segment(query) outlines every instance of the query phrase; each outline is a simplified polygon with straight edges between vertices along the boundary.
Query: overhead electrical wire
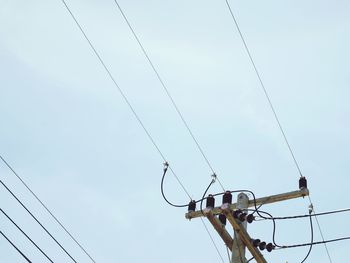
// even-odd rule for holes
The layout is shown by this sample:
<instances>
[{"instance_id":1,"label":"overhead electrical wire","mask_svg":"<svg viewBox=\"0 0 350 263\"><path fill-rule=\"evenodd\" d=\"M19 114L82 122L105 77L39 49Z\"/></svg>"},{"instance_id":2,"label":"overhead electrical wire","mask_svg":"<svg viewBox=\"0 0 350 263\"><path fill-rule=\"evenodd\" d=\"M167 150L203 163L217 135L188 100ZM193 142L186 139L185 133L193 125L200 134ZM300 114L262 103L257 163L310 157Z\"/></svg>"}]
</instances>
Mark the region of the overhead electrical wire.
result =
<instances>
[{"instance_id":1,"label":"overhead electrical wire","mask_svg":"<svg viewBox=\"0 0 350 263\"><path fill-rule=\"evenodd\" d=\"M321 238L324 242L325 240L325 239L317 216L315 216L315 219L321 236ZM326 241L325 243L323 243L329 260L330 262L331 263L332 263L332 259L329 252ZM312 201L310 195L308 197L310 204L312 204ZM314 215L316 213L315 210L313 211Z\"/></svg>"},{"instance_id":2,"label":"overhead electrical wire","mask_svg":"<svg viewBox=\"0 0 350 263\"><path fill-rule=\"evenodd\" d=\"M213 238L202 217L200 217L202 223L207 233L210 238L212 243L216 250L222 262L224 263L224 260L221 254L221 253L218 248Z\"/></svg>"},{"instance_id":3,"label":"overhead electrical wire","mask_svg":"<svg viewBox=\"0 0 350 263\"><path fill-rule=\"evenodd\" d=\"M12 247L16 249L16 250L27 262L32 263L32 262L17 246L3 233L0 229L0 233L8 242L9 243L13 246Z\"/></svg>"},{"instance_id":4,"label":"overhead electrical wire","mask_svg":"<svg viewBox=\"0 0 350 263\"><path fill-rule=\"evenodd\" d=\"M20 181L25 187L40 204L50 215L58 224L64 231L78 246L84 253L84 254L88 256L92 262L96 263L96 262L83 246L81 244L71 233L63 224L52 212L43 202L33 191L22 178L4 158L0 154L0 158L2 161L12 172Z\"/></svg>"},{"instance_id":5,"label":"overhead electrical wire","mask_svg":"<svg viewBox=\"0 0 350 263\"><path fill-rule=\"evenodd\" d=\"M81 32L99 61L102 66L115 86L133 114L135 118L138 122L149 139L165 163L167 162L165 156L160 149L153 138L148 130L137 113L129 100L113 76L111 72L98 52L87 35L78 21L75 16L70 9L65 0L61 0L65 7L68 12ZM191 199L191 197L189 193L179 178L174 171L171 166L169 166L169 170L170 170L181 187L188 197Z\"/></svg>"},{"instance_id":6,"label":"overhead electrical wire","mask_svg":"<svg viewBox=\"0 0 350 263\"><path fill-rule=\"evenodd\" d=\"M63 246L43 225L30 211L23 203L23 202L19 200L19 199L6 185L1 179L0 182L0 183L12 196L26 211L40 226L51 238L63 251L72 261L76 263L77 262L74 258Z\"/></svg>"},{"instance_id":7,"label":"overhead electrical wire","mask_svg":"<svg viewBox=\"0 0 350 263\"><path fill-rule=\"evenodd\" d=\"M335 210L324 212L313 214L311 214L312 217L327 215L339 213L348 212L350 211L350 208L345 209ZM266 219L283 220L293 219L309 217L310 215L306 214L302 215L288 216L282 216L270 218L263 218Z\"/></svg>"},{"instance_id":8,"label":"overhead electrical wire","mask_svg":"<svg viewBox=\"0 0 350 263\"><path fill-rule=\"evenodd\" d=\"M311 234L311 240L308 252L304 259L300 262L303 263L306 261L310 254L312 250L313 246L314 236L313 226L312 215L311 217L313 209L312 206L310 206L309 211L310 228Z\"/></svg>"},{"instance_id":9,"label":"overhead electrical wire","mask_svg":"<svg viewBox=\"0 0 350 263\"><path fill-rule=\"evenodd\" d=\"M81 32L99 61L117 89L132 112L134 116L159 154L162 158L165 164L167 164L167 168L171 171L177 181L190 200L192 199L189 193L181 181L172 168L168 163L164 155L158 146L155 141L135 110L125 94L121 88L116 81L111 72L98 52L88 37L80 24L64 0L61 0L65 7L68 12ZM176 206L167 200L164 194L163 189L163 184L164 178L166 171L163 176L161 184L163 197L170 205ZM215 243L207 229L203 221L203 224L207 231L216 249L219 254L221 259L223 259Z\"/></svg>"},{"instance_id":10,"label":"overhead electrical wire","mask_svg":"<svg viewBox=\"0 0 350 263\"><path fill-rule=\"evenodd\" d=\"M140 47L150 66L155 74L161 85L171 102L173 106L183 123L202 156L210 169L212 173L212 175L215 175L223 191L225 191L225 189L217 176L215 171L213 167L200 144L191 129L188 123L185 119L183 115L171 94L168 88L160 74L145 48L140 39L136 33L125 13L122 9L120 5L117 0L114 0L115 3L117 7L124 19L126 23L133 35L135 39Z\"/></svg>"},{"instance_id":11,"label":"overhead electrical wire","mask_svg":"<svg viewBox=\"0 0 350 263\"><path fill-rule=\"evenodd\" d=\"M346 240L350 240L350 236L348 237L343 237L334 239L318 241L317 242L307 243L297 244L293 245L283 246L277 249L286 249L302 247L307 246L313 245L317 245L321 244L337 242Z\"/></svg>"},{"instance_id":12,"label":"overhead electrical wire","mask_svg":"<svg viewBox=\"0 0 350 263\"><path fill-rule=\"evenodd\" d=\"M18 226L18 224L14 222L14 221L4 210L0 208L0 212L4 214L7 218L21 233L36 247L49 261L53 263L53 261L39 246L24 232L22 228Z\"/></svg>"},{"instance_id":13,"label":"overhead electrical wire","mask_svg":"<svg viewBox=\"0 0 350 263\"><path fill-rule=\"evenodd\" d=\"M227 6L234 23L237 30L244 46L245 50L254 69L254 71L259 81L266 98L273 113L275 119L278 125L280 131L282 135L296 167L301 178L303 175L301 169L292 149L285 132L278 117L277 113L274 107L267 90L265 86L259 71L258 70L253 58L246 42L242 32L233 12L228 0L225 0ZM324 239L321 227L316 216L315 218L318 226L319 231L323 240L325 240ZM327 243L323 243L325 248L330 262L332 262L332 260L326 244ZM310 205L312 205L312 202L310 196L309 197ZM315 213L315 210L313 210L313 213Z\"/></svg>"},{"instance_id":14,"label":"overhead electrical wire","mask_svg":"<svg viewBox=\"0 0 350 263\"><path fill-rule=\"evenodd\" d=\"M246 52L254 69L256 75L259 81L264 93L266 98L273 113L275 119L277 123L285 142L292 157L295 165L298 171L300 176L302 176L302 173L298 162L296 158L282 126L274 106L271 100L263 81L260 73L257 68L247 44L243 35L240 29L240 27L237 21L229 3L228 0L225 0L227 6L239 34L243 44Z\"/></svg>"},{"instance_id":15,"label":"overhead electrical wire","mask_svg":"<svg viewBox=\"0 0 350 263\"><path fill-rule=\"evenodd\" d=\"M176 103L168 89L160 74L141 41L140 40L125 13L122 9L120 5L117 0L114 1L117 7L134 37L141 49L149 64L167 95L176 111L193 140L202 156L210 169L212 173L212 175L216 180L212 179L203 196L200 202L200 205L202 209L202 204L205 195L213 183L217 180L224 192L225 190L220 180L214 170L209 160L192 131ZM166 197L164 193L163 186L165 176L166 172L165 168L162 178L161 183L161 189L162 195L165 201L169 204L175 207L184 207L188 205L177 205L170 202ZM215 243L213 239L211 238L216 249L219 252ZM219 253L221 260L223 256ZM203 221L206 231L207 229ZM206 232L210 235L208 231Z\"/></svg>"}]
</instances>

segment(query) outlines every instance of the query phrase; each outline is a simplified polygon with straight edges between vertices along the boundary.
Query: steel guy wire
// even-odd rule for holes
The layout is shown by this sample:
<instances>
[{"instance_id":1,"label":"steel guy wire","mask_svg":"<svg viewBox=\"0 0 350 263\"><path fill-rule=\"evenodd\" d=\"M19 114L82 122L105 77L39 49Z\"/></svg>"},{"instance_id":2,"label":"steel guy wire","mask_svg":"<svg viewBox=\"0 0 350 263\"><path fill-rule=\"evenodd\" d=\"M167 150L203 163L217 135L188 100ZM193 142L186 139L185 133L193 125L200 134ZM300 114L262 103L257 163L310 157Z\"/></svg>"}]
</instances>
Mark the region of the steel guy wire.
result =
<instances>
[{"instance_id":1,"label":"steel guy wire","mask_svg":"<svg viewBox=\"0 0 350 263\"><path fill-rule=\"evenodd\" d=\"M179 108L171 94L168 88L155 65L152 61L149 55L137 34L129 21L129 20L119 4L117 0L114 0L115 3L117 7L124 19L129 28L147 60L152 69L164 90L171 102L176 111L183 123L191 137L195 143L199 151L210 169L213 174L216 175L216 174L208 158L204 152L198 141L190 128L188 123L185 119ZM222 189L223 189L224 192L225 190L222 184L219 179L218 177L217 179Z\"/></svg>"},{"instance_id":2,"label":"steel guy wire","mask_svg":"<svg viewBox=\"0 0 350 263\"><path fill-rule=\"evenodd\" d=\"M303 176L301 170L301 169L296 158L282 126L279 119L276 111L273 105L269 95L262 80L261 76L258 70L253 58L246 42L242 32L236 19L228 0L225 0L227 6L235 25L243 44L247 54L256 74L264 93L266 98L273 113L275 119L289 151L293 159L295 165L301 177ZM326 243L324 243L330 262L332 262ZM321 228L319 224L317 224L318 226L319 231L322 237L322 232ZM309 196L310 205L312 205L312 203L310 198ZM317 217L318 216L315 216L316 222L318 222Z\"/></svg>"},{"instance_id":3,"label":"steel guy wire","mask_svg":"<svg viewBox=\"0 0 350 263\"><path fill-rule=\"evenodd\" d=\"M0 229L0 233L8 242L9 243L13 246L12 247L16 249L16 250L27 262L32 263L32 262L17 246L3 233Z\"/></svg>"},{"instance_id":4,"label":"steel guy wire","mask_svg":"<svg viewBox=\"0 0 350 263\"><path fill-rule=\"evenodd\" d=\"M63 224L52 212L43 202L33 191L22 178L4 158L0 155L0 158L2 161L12 172L20 181L25 187L40 204L50 215L58 224L64 231L78 246L90 259L92 262L96 263L96 262L83 246L80 243Z\"/></svg>"},{"instance_id":5,"label":"steel guy wire","mask_svg":"<svg viewBox=\"0 0 350 263\"><path fill-rule=\"evenodd\" d=\"M159 154L162 158L164 162L168 162L167 161L164 155L147 129L137 113L127 97L113 76L111 72L89 38L76 18L64 0L61 0L67 10L87 42L103 67L109 77L112 81L114 85L118 90L121 95L136 119L142 128L153 145ZM191 199L191 197L179 178L171 167L169 167L175 178L182 188L188 197Z\"/></svg>"},{"instance_id":6,"label":"steel guy wire","mask_svg":"<svg viewBox=\"0 0 350 263\"><path fill-rule=\"evenodd\" d=\"M71 255L61 244L43 225L23 203L23 202L19 200L19 199L6 185L1 179L0 182L0 183L12 196L26 211L40 226L51 238L63 251L73 262L77 263L77 262Z\"/></svg>"},{"instance_id":7,"label":"steel guy wire","mask_svg":"<svg viewBox=\"0 0 350 263\"><path fill-rule=\"evenodd\" d=\"M52 259L33 241L23 230L9 215L0 208L0 212L2 212L7 218L21 233L36 247L49 261L53 263Z\"/></svg>"}]
</instances>

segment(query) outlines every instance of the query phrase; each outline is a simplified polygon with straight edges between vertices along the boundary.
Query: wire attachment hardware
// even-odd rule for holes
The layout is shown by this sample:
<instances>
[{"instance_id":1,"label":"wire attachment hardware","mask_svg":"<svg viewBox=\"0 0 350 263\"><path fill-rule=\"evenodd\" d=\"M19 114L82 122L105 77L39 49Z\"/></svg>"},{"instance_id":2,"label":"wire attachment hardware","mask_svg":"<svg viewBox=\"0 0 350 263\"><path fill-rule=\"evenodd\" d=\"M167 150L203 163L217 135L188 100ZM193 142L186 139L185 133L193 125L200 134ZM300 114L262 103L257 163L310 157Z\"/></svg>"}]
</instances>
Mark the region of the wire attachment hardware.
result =
<instances>
[{"instance_id":1,"label":"wire attachment hardware","mask_svg":"<svg viewBox=\"0 0 350 263\"><path fill-rule=\"evenodd\" d=\"M163 171L166 172L169 166L169 163L167 161L163 163L164 166Z\"/></svg>"},{"instance_id":2,"label":"wire attachment hardware","mask_svg":"<svg viewBox=\"0 0 350 263\"><path fill-rule=\"evenodd\" d=\"M310 213L311 215L314 210L312 202L309 206L309 215Z\"/></svg>"},{"instance_id":3,"label":"wire attachment hardware","mask_svg":"<svg viewBox=\"0 0 350 263\"><path fill-rule=\"evenodd\" d=\"M212 177L212 181L213 183L216 182L217 178L217 177L216 173L214 173L210 176Z\"/></svg>"}]
</instances>

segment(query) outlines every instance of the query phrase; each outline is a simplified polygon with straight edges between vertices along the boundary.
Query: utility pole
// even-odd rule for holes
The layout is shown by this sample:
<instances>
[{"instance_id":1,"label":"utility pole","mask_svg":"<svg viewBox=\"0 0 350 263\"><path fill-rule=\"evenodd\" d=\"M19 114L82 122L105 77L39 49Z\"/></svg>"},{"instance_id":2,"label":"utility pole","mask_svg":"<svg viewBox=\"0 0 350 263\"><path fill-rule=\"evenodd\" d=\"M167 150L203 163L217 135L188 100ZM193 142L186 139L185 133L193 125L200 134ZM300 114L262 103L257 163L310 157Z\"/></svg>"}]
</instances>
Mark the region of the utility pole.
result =
<instances>
[{"instance_id":1,"label":"utility pole","mask_svg":"<svg viewBox=\"0 0 350 263\"><path fill-rule=\"evenodd\" d=\"M246 263L247 261L245 254L247 248L254 258L257 263L268 263L265 259L258 248L258 247L262 250L267 249L267 246L265 242L259 244L254 242L247 231L247 222L253 222L253 215L248 215L246 209L250 207L257 207L263 204L269 204L296 198L308 196L310 191L307 188L307 182L304 176L299 179L299 190L255 199L251 199L244 193L238 194L237 201L236 203L232 203L232 194L227 190L223 196L223 202L221 206L214 206L215 202L214 198L211 194L206 198L207 202L206 208L202 210L196 210L194 200L189 205L188 212L184 215L189 220L200 217L206 217L213 226L228 248L232 253L231 263ZM233 234L232 236L226 228L226 221L229 221L233 229Z\"/></svg>"}]
</instances>

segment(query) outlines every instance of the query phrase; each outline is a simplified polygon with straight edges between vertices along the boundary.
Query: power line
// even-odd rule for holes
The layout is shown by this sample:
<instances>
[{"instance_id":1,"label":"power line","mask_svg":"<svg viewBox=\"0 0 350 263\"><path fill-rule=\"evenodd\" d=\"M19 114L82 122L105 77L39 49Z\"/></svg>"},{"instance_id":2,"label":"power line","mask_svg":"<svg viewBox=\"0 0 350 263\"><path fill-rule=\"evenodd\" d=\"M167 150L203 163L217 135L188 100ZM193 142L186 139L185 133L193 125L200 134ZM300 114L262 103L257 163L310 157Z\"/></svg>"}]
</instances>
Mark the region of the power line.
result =
<instances>
[{"instance_id":1,"label":"power line","mask_svg":"<svg viewBox=\"0 0 350 263\"><path fill-rule=\"evenodd\" d=\"M331 263L332 263L332 259L329 252L327 245L327 243L323 241L325 241L325 240L322 229L321 228L319 221L316 215L315 218L321 237L321 238L324 243L323 242L328 258ZM308 196L308 198L311 205L312 203L312 201L310 196ZM314 215L315 214L315 210L313 210Z\"/></svg>"},{"instance_id":2,"label":"power line","mask_svg":"<svg viewBox=\"0 0 350 263\"><path fill-rule=\"evenodd\" d=\"M115 3L120 12L138 44L140 47L149 64L156 76L164 90L171 102L176 111L183 123L190 135L204 159L211 171L213 175L216 175L212 165L203 150L191 129L188 123L185 119L174 99L171 94L168 88L155 65L152 61L148 53L130 23L129 20L119 4L117 0L114 0ZM223 190L224 192L225 190L222 184L219 179L218 177L217 179L218 181Z\"/></svg>"},{"instance_id":3,"label":"power line","mask_svg":"<svg viewBox=\"0 0 350 263\"><path fill-rule=\"evenodd\" d=\"M311 213L312 215L313 208L314 207L310 206L309 211L310 228L311 234L311 240L308 252L304 259L303 259L301 263L304 263L306 261L310 254L312 250L313 246L314 237L313 224L312 218Z\"/></svg>"},{"instance_id":4,"label":"power line","mask_svg":"<svg viewBox=\"0 0 350 263\"><path fill-rule=\"evenodd\" d=\"M32 190L24 181L18 173L14 170L12 166L10 166L8 162L0 155L0 158L3 162L12 172L20 181L25 187L32 195L41 205L59 225L64 231L78 246L91 260L92 262L96 263L96 262L83 246L78 241L67 229L63 224L51 211L42 201Z\"/></svg>"},{"instance_id":5,"label":"power line","mask_svg":"<svg viewBox=\"0 0 350 263\"><path fill-rule=\"evenodd\" d=\"M244 37L241 31L237 21L234 15L228 0L225 0L230 13L242 41L247 54L253 67L264 93L266 98L273 113L275 119L277 123L285 142L292 157L295 165L301 177L302 173L300 167L296 158L283 128L279 119L276 111L273 105L269 95L265 86L263 82L260 74L254 61L250 51L248 47Z\"/></svg>"},{"instance_id":6,"label":"power line","mask_svg":"<svg viewBox=\"0 0 350 263\"><path fill-rule=\"evenodd\" d=\"M153 145L165 163L167 161L164 155L158 146L148 130L135 110L127 97L113 76L111 72L98 52L88 37L80 24L68 6L64 0L61 0L67 10L87 42L98 59L104 69L113 83L115 87L116 87L136 119L142 128ZM169 168L177 181L180 185L187 196L191 199L191 197L179 178L170 166Z\"/></svg>"},{"instance_id":7,"label":"power line","mask_svg":"<svg viewBox=\"0 0 350 263\"><path fill-rule=\"evenodd\" d=\"M331 239L329 240L319 241L311 243L306 243L291 245L287 246L283 246L279 248L275 248L278 249L284 249L295 248L307 246L314 245L325 244L329 243L342 241L349 240L350 240L350 237L340 237L342 238Z\"/></svg>"},{"instance_id":8,"label":"power line","mask_svg":"<svg viewBox=\"0 0 350 263\"><path fill-rule=\"evenodd\" d=\"M27 262L32 263L32 262L17 246L3 233L0 229L0 233L12 246L12 247L16 249L16 250Z\"/></svg>"},{"instance_id":9,"label":"power line","mask_svg":"<svg viewBox=\"0 0 350 263\"><path fill-rule=\"evenodd\" d=\"M139 123L149 139L165 163L168 164L168 162L148 130L146 128L135 110L123 91L118 84L107 66L104 62L102 58L88 37L80 24L68 6L64 0L61 0L67 10L72 18L75 22L81 32L96 56L112 81L115 86L118 90L132 112L134 116ZM179 178L174 171L170 165L169 170L171 171L175 178L182 188L183 190L190 199L192 199L189 193ZM213 243L219 254L222 260L222 257L215 244L212 238ZM162 187L163 183L165 172L162 178ZM168 203L171 204L165 197L164 194L163 196ZM162 192L163 194L163 189ZM205 224L204 225L206 228Z\"/></svg>"},{"instance_id":10,"label":"power line","mask_svg":"<svg viewBox=\"0 0 350 263\"><path fill-rule=\"evenodd\" d=\"M214 240L212 236L209 231L209 230L206 225L202 217L200 217L202 223L207 233L210 238L212 243L216 250L222 262L224 263L224 260Z\"/></svg>"},{"instance_id":11,"label":"power line","mask_svg":"<svg viewBox=\"0 0 350 263\"><path fill-rule=\"evenodd\" d=\"M237 21L228 0L225 0L227 6L241 39L247 54L254 69L254 70L262 88L266 98L273 113L275 119L289 151L291 155L295 165L301 177L303 176L301 170L301 169L292 149L284 130L279 119L276 111L273 105L269 95L262 80L261 76L257 68L253 58L244 37ZM319 231L323 240L324 240L322 230L317 218L317 216L315 216ZM324 243L325 248L330 262L332 262L332 260L327 247L326 243ZM309 197L310 205L313 205L312 204L310 196ZM315 213L315 210L312 212Z\"/></svg>"},{"instance_id":12,"label":"power line","mask_svg":"<svg viewBox=\"0 0 350 263\"><path fill-rule=\"evenodd\" d=\"M10 216L0 208L0 210L7 218L12 224L16 226L16 227L30 242L45 256L49 261L53 263L52 259L33 241L22 229L22 228L18 226Z\"/></svg>"},{"instance_id":13,"label":"power line","mask_svg":"<svg viewBox=\"0 0 350 263\"><path fill-rule=\"evenodd\" d=\"M339 213L348 212L350 211L350 208L348 208L346 209L336 210L324 212L312 214L311 215L313 217L327 215ZM306 214L304 215L286 216L282 217L264 218L265 219L283 220L293 219L309 217L310 215Z\"/></svg>"},{"instance_id":14,"label":"power line","mask_svg":"<svg viewBox=\"0 0 350 263\"><path fill-rule=\"evenodd\" d=\"M63 246L57 240L43 225L30 211L18 198L0 179L1 186L2 185L15 199L27 212L41 227L52 239L65 253L67 255L68 255L73 262L77 263L77 262Z\"/></svg>"}]
</instances>

